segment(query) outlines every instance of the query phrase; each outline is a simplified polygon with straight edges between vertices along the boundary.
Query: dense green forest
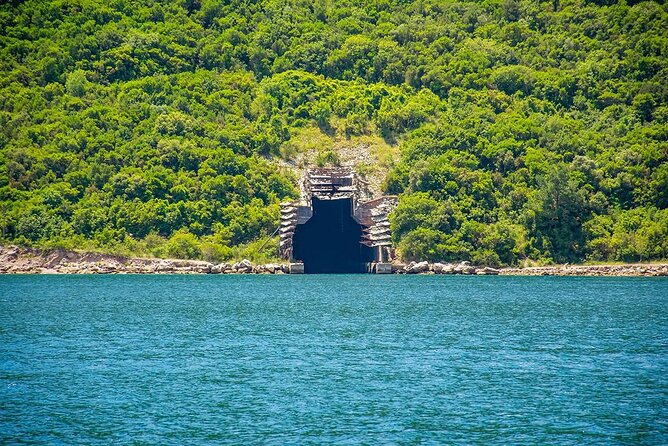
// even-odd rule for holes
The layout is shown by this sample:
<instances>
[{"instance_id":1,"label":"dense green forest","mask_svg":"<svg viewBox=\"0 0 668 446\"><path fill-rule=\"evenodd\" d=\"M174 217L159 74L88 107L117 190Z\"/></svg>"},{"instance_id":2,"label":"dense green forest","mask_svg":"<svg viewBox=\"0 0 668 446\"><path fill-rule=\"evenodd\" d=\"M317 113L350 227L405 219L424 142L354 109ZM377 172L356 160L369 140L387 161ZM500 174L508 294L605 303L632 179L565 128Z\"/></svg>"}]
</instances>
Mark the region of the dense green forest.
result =
<instances>
[{"instance_id":1,"label":"dense green forest","mask_svg":"<svg viewBox=\"0 0 668 446\"><path fill-rule=\"evenodd\" d=\"M128 253L222 260L240 256L272 257L277 245L268 239L278 224L280 201L297 196L295 172L289 165L307 145L304 134L317 141L379 139L401 155L387 162L385 192L399 195L399 205L391 218L397 250L404 259L464 260L493 265L527 262L630 261L668 258L668 6L653 2L598 0L371 1L27 0L0 5L0 222L3 242ZM336 162L338 156L324 143L317 162Z\"/></svg>"}]
</instances>

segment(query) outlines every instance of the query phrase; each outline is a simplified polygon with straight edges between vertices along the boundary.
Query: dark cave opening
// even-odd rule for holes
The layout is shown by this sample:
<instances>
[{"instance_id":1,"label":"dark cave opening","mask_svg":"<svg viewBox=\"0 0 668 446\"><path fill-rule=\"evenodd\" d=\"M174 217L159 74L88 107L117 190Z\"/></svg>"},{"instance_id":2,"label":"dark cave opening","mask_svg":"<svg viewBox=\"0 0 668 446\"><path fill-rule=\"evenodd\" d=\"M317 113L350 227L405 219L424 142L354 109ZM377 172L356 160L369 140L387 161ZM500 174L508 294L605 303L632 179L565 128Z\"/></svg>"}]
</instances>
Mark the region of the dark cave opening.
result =
<instances>
[{"instance_id":1,"label":"dark cave opening","mask_svg":"<svg viewBox=\"0 0 668 446\"><path fill-rule=\"evenodd\" d=\"M366 263L373 260L373 249L361 244L362 236L362 226L352 218L352 199L320 200L314 197L312 201L313 215L305 224L297 226L293 237L293 257L304 262L304 272L308 274L319 273L359 273L366 272Z\"/></svg>"}]
</instances>

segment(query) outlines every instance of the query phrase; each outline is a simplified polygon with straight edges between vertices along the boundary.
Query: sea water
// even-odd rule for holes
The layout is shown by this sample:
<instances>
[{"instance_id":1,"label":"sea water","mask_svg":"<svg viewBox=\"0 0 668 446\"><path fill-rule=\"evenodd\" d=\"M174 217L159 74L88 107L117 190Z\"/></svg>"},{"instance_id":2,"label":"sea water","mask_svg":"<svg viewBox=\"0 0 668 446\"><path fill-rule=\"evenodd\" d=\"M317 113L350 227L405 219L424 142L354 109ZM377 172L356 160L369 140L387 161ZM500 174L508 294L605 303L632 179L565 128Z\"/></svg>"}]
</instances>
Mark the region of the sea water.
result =
<instances>
[{"instance_id":1,"label":"sea water","mask_svg":"<svg viewBox=\"0 0 668 446\"><path fill-rule=\"evenodd\" d=\"M668 280L659 278L586 278L334 275L296 276L0 276L0 444L496 444L501 445L668 444Z\"/></svg>"}]
</instances>

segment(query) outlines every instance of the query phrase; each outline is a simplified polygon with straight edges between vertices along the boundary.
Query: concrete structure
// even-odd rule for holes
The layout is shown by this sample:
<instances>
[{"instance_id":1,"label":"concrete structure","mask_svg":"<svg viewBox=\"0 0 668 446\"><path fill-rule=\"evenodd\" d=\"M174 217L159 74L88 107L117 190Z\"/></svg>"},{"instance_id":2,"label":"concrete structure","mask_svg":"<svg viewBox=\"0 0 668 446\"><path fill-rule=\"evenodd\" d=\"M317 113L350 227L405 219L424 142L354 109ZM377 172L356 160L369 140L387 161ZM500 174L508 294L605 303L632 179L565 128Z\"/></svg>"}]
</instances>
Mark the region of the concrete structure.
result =
<instances>
[{"instance_id":1,"label":"concrete structure","mask_svg":"<svg viewBox=\"0 0 668 446\"><path fill-rule=\"evenodd\" d=\"M301 196L299 201L281 203L280 255L287 260L303 262L305 273L330 272L364 272L368 270L368 263L383 263L392 257L390 226L387 216L396 205L398 199L394 196L373 197L362 180L358 177L351 168L344 167L309 169L302 178L300 186Z\"/></svg>"},{"instance_id":2,"label":"concrete structure","mask_svg":"<svg viewBox=\"0 0 668 446\"><path fill-rule=\"evenodd\" d=\"M374 272L377 274L392 274L392 264L390 263L376 263Z\"/></svg>"},{"instance_id":3,"label":"concrete structure","mask_svg":"<svg viewBox=\"0 0 668 446\"><path fill-rule=\"evenodd\" d=\"M303 274L304 272L304 264L302 263L290 263L289 266L289 273L292 274Z\"/></svg>"}]
</instances>

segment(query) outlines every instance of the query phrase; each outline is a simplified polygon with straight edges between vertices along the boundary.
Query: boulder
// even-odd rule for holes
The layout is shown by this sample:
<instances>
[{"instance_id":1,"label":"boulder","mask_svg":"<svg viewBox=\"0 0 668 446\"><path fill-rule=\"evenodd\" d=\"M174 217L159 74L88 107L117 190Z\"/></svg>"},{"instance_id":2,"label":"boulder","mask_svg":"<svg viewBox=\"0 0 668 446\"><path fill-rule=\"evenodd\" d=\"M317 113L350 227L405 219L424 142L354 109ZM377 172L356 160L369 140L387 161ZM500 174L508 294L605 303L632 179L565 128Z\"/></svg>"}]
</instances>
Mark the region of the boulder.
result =
<instances>
[{"instance_id":1,"label":"boulder","mask_svg":"<svg viewBox=\"0 0 668 446\"><path fill-rule=\"evenodd\" d=\"M405 272L406 265L399 263L392 263L392 273L400 273L400 274Z\"/></svg>"},{"instance_id":2,"label":"boulder","mask_svg":"<svg viewBox=\"0 0 668 446\"><path fill-rule=\"evenodd\" d=\"M213 265L209 263L205 263L201 264L197 264L192 266L191 269L192 272L202 274L209 274L211 271Z\"/></svg>"},{"instance_id":3,"label":"boulder","mask_svg":"<svg viewBox=\"0 0 668 446\"><path fill-rule=\"evenodd\" d=\"M229 265L225 263L219 263L221 264L213 265L211 268L211 274L219 274L223 273L223 271L229 268Z\"/></svg>"},{"instance_id":4,"label":"boulder","mask_svg":"<svg viewBox=\"0 0 668 446\"><path fill-rule=\"evenodd\" d=\"M442 271L445 266L446 265L438 262L437 262L431 265L431 271L432 271L436 274L442 274Z\"/></svg>"},{"instance_id":5,"label":"boulder","mask_svg":"<svg viewBox=\"0 0 668 446\"><path fill-rule=\"evenodd\" d=\"M273 273L273 269L271 269L269 264L260 264L262 265L258 265L253 268L253 272L259 274L271 274Z\"/></svg>"},{"instance_id":6,"label":"boulder","mask_svg":"<svg viewBox=\"0 0 668 446\"><path fill-rule=\"evenodd\" d=\"M426 261L422 261L424 262L420 262L414 266L421 272L424 272L429 271L429 267L430 267L429 263Z\"/></svg>"},{"instance_id":7,"label":"boulder","mask_svg":"<svg viewBox=\"0 0 668 446\"><path fill-rule=\"evenodd\" d=\"M241 261L234 264L232 268L235 272L240 273L245 273L252 272L253 268L251 262L247 259L245 259Z\"/></svg>"},{"instance_id":8,"label":"boulder","mask_svg":"<svg viewBox=\"0 0 668 446\"><path fill-rule=\"evenodd\" d=\"M471 266L469 261L462 261L453 268L453 272L456 274L463 274L468 275L475 274L476 270L475 267Z\"/></svg>"},{"instance_id":9,"label":"boulder","mask_svg":"<svg viewBox=\"0 0 668 446\"><path fill-rule=\"evenodd\" d=\"M270 264L263 265L266 272L273 274L278 270L281 270L280 265L270 263Z\"/></svg>"},{"instance_id":10,"label":"boulder","mask_svg":"<svg viewBox=\"0 0 668 446\"><path fill-rule=\"evenodd\" d=\"M484 268L477 270L476 273L478 275L498 275L500 272L500 270L494 268L488 267L484 267Z\"/></svg>"},{"instance_id":11,"label":"boulder","mask_svg":"<svg viewBox=\"0 0 668 446\"><path fill-rule=\"evenodd\" d=\"M417 262L419 263L411 262L407 268L407 273L412 274L416 274L423 273L429 271L429 263L425 261L421 262Z\"/></svg>"},{"instance_id":12,"label":"boulder","mask_svg":"<svg viewBox=\"0 0 668 446\"><path fill-rule=\"evenodd\" d=\"M441 269L441 274L453 274L454 272L455 265L454 265L450 263L446 263Z\"/></svg>"}]
</instances>

